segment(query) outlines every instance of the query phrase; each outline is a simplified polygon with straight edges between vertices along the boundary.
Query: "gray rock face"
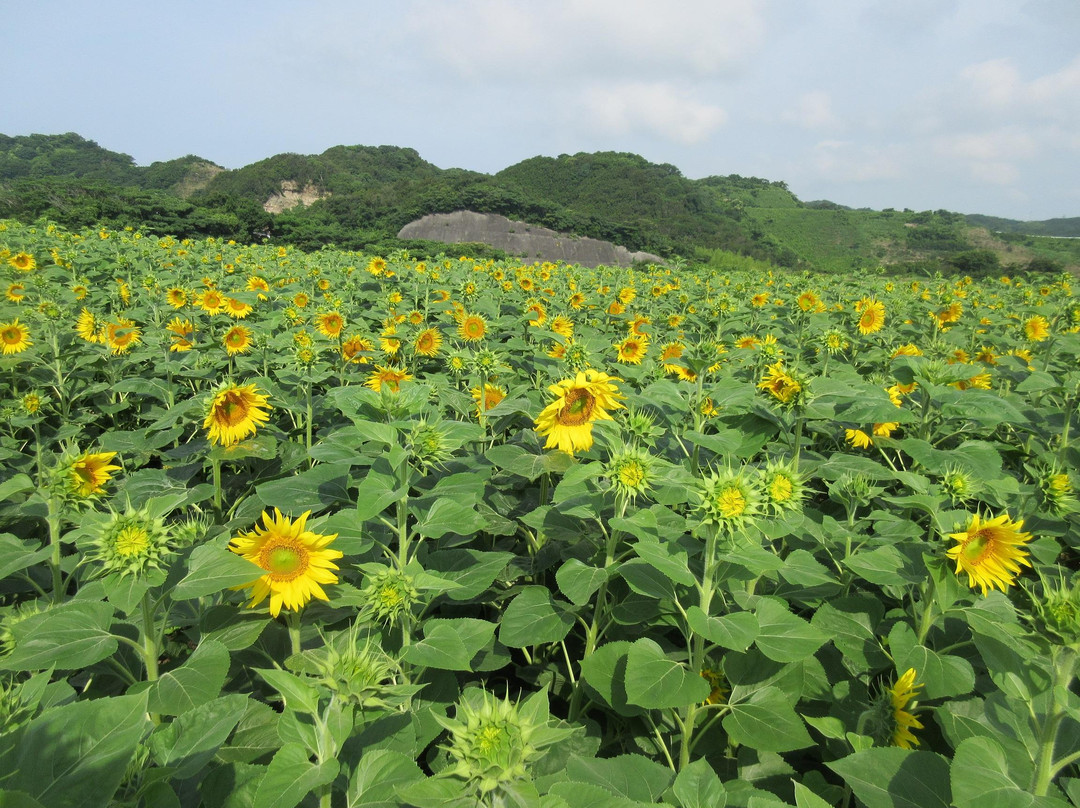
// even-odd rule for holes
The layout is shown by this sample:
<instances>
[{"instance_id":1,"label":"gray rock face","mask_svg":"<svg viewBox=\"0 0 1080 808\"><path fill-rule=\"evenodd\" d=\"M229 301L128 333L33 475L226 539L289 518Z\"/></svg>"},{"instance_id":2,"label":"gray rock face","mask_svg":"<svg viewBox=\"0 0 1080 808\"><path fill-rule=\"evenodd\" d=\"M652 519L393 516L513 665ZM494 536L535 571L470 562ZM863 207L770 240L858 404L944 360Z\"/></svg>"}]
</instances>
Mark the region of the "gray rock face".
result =
<instances>
[{"instance_id":1,"label":"gray rock face","mask_svg":"<svg viewBox=\"0 0 1080 808\"><path fill-rule=\"evenodd\" d=\"M590 267L601 266L628 266L637 260L663 264L663 258L643 252L634 252L602 240L559 233L549 229L512 220L500 215L479 213L463 210L451 213L429 214L406 225L398 232L398 238L432 240L446 243L475 242L483 243L512 254L524 256L525 262L542 261L562 261Z\"/></svg>"}]
</instances>

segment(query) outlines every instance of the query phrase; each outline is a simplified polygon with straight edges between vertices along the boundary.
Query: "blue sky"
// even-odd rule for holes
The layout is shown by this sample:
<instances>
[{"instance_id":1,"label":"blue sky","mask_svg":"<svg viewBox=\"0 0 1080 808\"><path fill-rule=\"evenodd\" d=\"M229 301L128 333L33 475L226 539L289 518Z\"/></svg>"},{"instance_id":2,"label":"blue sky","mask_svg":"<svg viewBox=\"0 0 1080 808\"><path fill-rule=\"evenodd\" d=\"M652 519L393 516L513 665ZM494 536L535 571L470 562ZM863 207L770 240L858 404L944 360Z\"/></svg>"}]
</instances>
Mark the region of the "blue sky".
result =
<instances>
[{"instance_id":1,"label":"blue sky","mask_svg":"<svg viewBox=\"0 0 1080 808\"><path fill-rule=\"evenodd\" d=\"M1 0L9 41L0 93L0 132L9 135L76 132L143 165L193 153L232 169L281 152L319 153L336 144L393 145L415 148L430 163L492 173L532 156L609 150L629 152L678 167L688 178L733 174L785 181L802 200L827 199L854 207L956 210L1025 219L1080 216L1080 2L1074 0L397 0L393 3L334 0L152 3Z\"/></svg>"}]
</instances>

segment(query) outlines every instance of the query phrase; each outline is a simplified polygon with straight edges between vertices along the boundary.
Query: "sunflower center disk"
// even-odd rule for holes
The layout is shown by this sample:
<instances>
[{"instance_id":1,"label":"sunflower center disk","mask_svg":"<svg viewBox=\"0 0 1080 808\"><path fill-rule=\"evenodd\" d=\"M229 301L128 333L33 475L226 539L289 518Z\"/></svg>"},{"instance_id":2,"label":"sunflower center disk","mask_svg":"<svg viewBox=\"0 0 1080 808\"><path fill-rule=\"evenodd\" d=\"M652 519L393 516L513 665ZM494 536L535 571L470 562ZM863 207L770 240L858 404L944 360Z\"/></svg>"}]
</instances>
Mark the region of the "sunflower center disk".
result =
<instances>
[{"instance_id":1,"label":"sunflower center disk","mask_svg":"<svg viewBox=\"0 0 1080 808\"><path fill-rule=\"evenodd\" d=\"M566 403L560 412L558 420L562 425L571 426L581 425L589 420L595 403L595 398L585 390L576 389L566 393Z\"/></svg>"},{"instance_id":2,"label":"sunflower center disk","mask_svg":"<svg viewBox=\"0 0 1080 808\"><path fill-rule=\"evenodd\" d=\"M303 573L306 569L306 554L296 547L279 545L267 549L262 553L261 566L269 571L272 578L277 581L285 581L290 580Z\"/></svg>"},{"instance_id":3,"label":"sunflower center disk","mask_svg":"<svg viewBox=\"0 0 1080 808\"><path fill-rule=\"evenodd\" d=\"M137 527L127 527L120 531L115 540L115 550L118 555L125 557L135 556L143 553L149 545L149 537L145 529Z\"/></svg>"},{"instance_id":4,"label":"sunflower center disk","mask_svg":"<svg viewBox=\"0 0 1080 808\"><path fill-rule=\"evenodd\" d=\"M230 426L234 426L246 419L247 409L242 398L234 393L231 392L226 395L219 408L220 420Z\"/></svg>"},{"instance_id":5,"label":"sunflower center disk","mask_svg":"<svg viewBox=\"0 0 1080 808\"><path fill-rule=\"evenodd\" d=\"M978 562L987 553L992 551L993 544L992 537L982 531L978 531L964 542L961 552L965 559L972 562Z\"/></svg>"}]
</instances>

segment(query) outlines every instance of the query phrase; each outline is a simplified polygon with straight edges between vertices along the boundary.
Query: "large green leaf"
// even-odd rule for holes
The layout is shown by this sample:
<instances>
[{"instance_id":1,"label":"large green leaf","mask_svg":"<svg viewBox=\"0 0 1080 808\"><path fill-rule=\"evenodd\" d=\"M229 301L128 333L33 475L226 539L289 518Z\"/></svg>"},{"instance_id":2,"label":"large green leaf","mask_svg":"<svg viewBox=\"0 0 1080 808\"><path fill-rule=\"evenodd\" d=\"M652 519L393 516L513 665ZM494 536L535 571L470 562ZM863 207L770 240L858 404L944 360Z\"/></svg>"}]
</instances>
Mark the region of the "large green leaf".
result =
<instances>
[{"instance_id":1,"label":"large green leaf","mask_svg":"<svg viewBox=\"0 0 1080 808\"><path fill-rule=\"evenodd\" d=\"M259 785L254 797L253 808L293 808L315 789L331 783L339 773L339 763L334 758L318 765L309 761L309 753L302 745L289 743L285 745L276 753Z\"/></svg>"},{"instance_id":2,"label":"large green leaf","mask_svg":"<svg viewBox=\"0 0 1080 808\"><path fill-rule=\"evenodd\" d=\"M581 606L589 602L593 593L597 591L608 577L608 572L603 569L590 566L575 558L571 558L562 565L556 573L556 582L560 590L574 605Z\"/></svg>"},{"instance_id":3,"label":"large green leaf","mask_svg":"<svg viewBox=\"0 0 1080 808\"><path fill-rule=\"evenodd\" d=\"M417 533L428 538L439 538L447 534L469 536L484 529L485 522L472 504L448 497L439 497L421 518L416 527Z\"/></svg>"},{"instance_id":4,"label":"large green leaf","mask_svg":"<svg viewBox=\"0 0 1080 808\"><path fill-rule=\"evenodd\" d=\"M162 674L151 690L149 704L150 711L169 715L180 715L198 706L209 702L218 696L225 682L231 661L228 649L217 641L204 639L189 659L180 667Z\"/></svg>"},{"instance_id":5,"label":"large green leaf","mask_svg":"<svg viewBox=\"0 0 1080 808\"><path fill-rule=\"evenodd\" d=\"M212 542L194 548L188 562L189 573L177 584L172 593L172 597L177 600L192 599L218 593L229 587L250 584L267 572L244 558L230 551L224 543Z\"/></svg>"},{"instance_id":6,"label":"large green leaf","mask_svg":"<svg viewBox=\"0 0 1080 808\"><path fill-rule=\"evenodd\" d=\"M704 637L709 641L722 647L742 651L747 649L757 637L759 628L757 617L751 612L735 612L718 617L707 616L698 606L691 606L687 611L687 622L692 631Z\"/></svg>"},{"instance_id":7,"label":"large green leaf","mask_svg":"<svg viewBox=\"0 0 1080 808\"><path fill-rule=\"evenodd\" d=\"M0 581L14 573L32 566L48 558L51 553L51 548L48 544L40 547L37 541L23 541L10 534L0 534Z\"/></svg>"},{"instance_id":8,"label":"large green leaf","mask_svg":"<svg viewBox=\"0 0 1080 808\"><path fill-rule=\"evenodd\" d=\"M0 661L0 669L21 671L42 670L53 667L65 670L85 668L112 655L117 650L118 640L109 631L114 610L111 604L98 601L70 601L16 623L13 628L15 650Z\"/></svg>"},{"instance_id":9,"label":"large green leaf","mask_svg":"<svg viewBox=\"0 0 1080 808\"><path fill-rule=\"evenodd\" d=\"M160 726L150 737L149 746L158 765L175 768L173 775L177 780L193 776L205 767L236 726L245 712L249 700L245 694L231 694L192 708L168 724Z\"/></svg>"},{"instance_id":10,"label":"large green leaf","mask_svg":"<svg viewBox=\"0 0 1080 808\"><path fill-rule=\"evenodd\" d=\"M628 650L625 685L628 702L650 709L680 707L706 701L711 691L710 686L698 672L688 670L685 665L667 657L659 645L650 639L643 638L634 642Z\"/></svg>"},{"instance_id":11,"label":"large green leaf","mask_svg":"<svg viewBox=\"0 0 1080 808\"><path fill-rule=\"evenodd\" d=\"M1036 797L1024 786L1019 785L1011 777L1002 747L993 738L976 737L964 740L956 749L950 769L951 785L955 808L983 808L988 805L997 808L1068 808L1068 803L1053 797Z\"/></svg>"},{"instance_id":12,"label":"large green leaf","mask_svg":"<svg viewBox=\"0 0 1080 808\"><path fill-rule=\"evenodd\" d=\"M628 754L610 758L603 758L571 756L566 765L566 774L570 780L599 785L616 795L642 802L653 803L671 785L672 773L668 767L637 754Z\"/></svg>"},{"instance_id":13,"label":"large green leaf","mask_svg":"<svg viewBox=\"0 0 1080 808\"><path fill-rule=\"evenodd\" d=\"M11 774L4 782L6 788L25 792L44 805L68 808L106 808L122 780L127 766L143 736L152 726L148 718L145 694L74 702L51 709L40 715L22 730L19 743L0 758L0 771Z\"/></svg>"},{"instance_id":14,"label":"large green leaf","mask_svg":"<svg viewBox=\"0 0 1080 808\"><path fill-rule=\"evenodd\" d=\"M426 558L424 565L427 570L439 573L441 577L458 583L458 588L449 590L446 594L451 601L467 601L477 597L490 586L513 558L512 553L485 551L468 548L458 548L433 553Z\"/></svg>"},{"instance_id":15,"label":"large green leaf","mask_svg":"<svg viewBox=\"0 0 1080 808\"><path fill-rule=\"evenodd\" d=\"M360 808L364 806L388 806L398 804L395 788L424 780L424 775L417 765L414 759L402 753L386 749L374 749L364 753L351 775L345 802L346 808Z\"/></svg>"},{"instance_id":16,"label":"large green leaf","mask_svg":"<svg viewBox=\"0 0 1080 808\"><path fill-rule=\"evenodd\" d=\"M763 752L785 752L810 746L813 742L802 721L796 713L792 704L792 700L784 691L770 686L755 691L746 700L730 705L730 714L723 719L723 726L732 743L749 746Z\"/></svg>"},{"instance_id":17,"label":"large green leaf","mask_svg":"<svg viewBox=\"0 0 1080 808\"><path fill-rule=\"evenodd\" d=\"M948 808L952 801L948 761L933 752L905 750L898 747L883 747L866 749L837 761L825 764L844 778L855 794L868 808Z\"/></svg>"},{"instance_id":18,"label":"large green leaf","mask_svg":"<svg viewBox=\"0 0 1080 808\"><path fill-rule=\"evenodd\" d=\"M672 789L682 808L726 808L727 796L723 785L712 766L704 759L697 759L681 770L676 777Z\"/></svg>"},{"instance_id":19,"label":"large green leaf","mask_svg":"<svg viewBox=\"0 0 1080 808\"><path fill-rule=\"evenodd\" d=\"M627 641L617 641L604 644L581 661L581 678L618 714L628 716L641 715L642 709L628 702L625 687L627 658L631 643Z\"/></svg>"},{"instance_id":20,"label":"large green leaf","mask_svg":"<svg viewBox=\"0 0 1080 808\"><path fill-rule=\"evenodd\" d=\"M474 618L458 618L454 619L429 619L424 624L424 638L405 649L404 658L413 664L429 668L457 671L470 671L473 658L493 639L496 626L492 623Z\"/></svg>"},{"instance_id":21,"label":"large green leaf","mask_svg":"<svg viewBox=\"0 0 1080 808\"><path fill-rule=\"evenodd\" d=\"M334 505L353 504L347 489L348 465L323 464L288 477L260 484L256 488L257 499L268 507L276 507L286 514L295 518L305 511L319 511Z\"/></svg>"},{"instance_id":22,"label":"large green leaf","mask_svg":"<svg viewBox=\"0 0 1080 808\"><path fill-rule=\"evenodd\" d=\"M810 623L829 636L834 646L861 671L883 667L888 660L880 645L876 629L883 612L880 601L868 596L858 596L831 600L819 605Z\"/></svg>"},{"instance_id":23,"label":"large green leaf","mask_svg":"<svg viewBox=\"0 0 1080 808\"><path fill-rule=\"evenodd\" d=\"M799 661L813 654L828 639L827 635L805 620L791 613L782 600L770 597L759 600L756 610L758 631L755 643L764 655L778 662L794 662Z\"/></svg>"},{"instance_id":24,"label":"large green leaf","mask_svg":"<svg viewBox=\"0 0 1080 808\"><path fill-rule=\"evenodd\" d=\"M910 668L916 669L916 680L924 684L925 689L920 693L926 698L940 698L961 695L971 692L975 684L975 674L970 662L956 655L940 654L925 646L918 644L913 630L905 623L896 623L889 633L889 644L897 670L900 674Z\"/></svg>"},{"instance_id":25,"label":"large green leaf","mask_svg":"<svg viewBox=\"0 0 1080 808\"><path fill-rule=\"evenodd\" d=\"M499 629L499 640L510 648L518 648L540 644L561 641L569 632L575 619L567 610L568 606L555 601L545 587L531 586L523 589L506 608Z\"/></svg>"}]
</instances>

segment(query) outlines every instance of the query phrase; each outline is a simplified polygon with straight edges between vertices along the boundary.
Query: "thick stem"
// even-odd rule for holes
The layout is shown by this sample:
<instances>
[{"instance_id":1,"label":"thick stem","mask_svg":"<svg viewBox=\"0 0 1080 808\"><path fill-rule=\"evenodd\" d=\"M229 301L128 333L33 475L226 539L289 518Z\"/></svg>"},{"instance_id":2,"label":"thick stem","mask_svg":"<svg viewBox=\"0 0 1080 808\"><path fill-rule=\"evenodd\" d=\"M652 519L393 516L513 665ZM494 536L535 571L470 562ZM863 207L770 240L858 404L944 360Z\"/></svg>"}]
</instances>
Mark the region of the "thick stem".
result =
<instances>
[{"instance_id":1,"label":"thick stem","mask_svg":"<svg viewBox=\"0 0 1080 808\"><path fill-rule=\"evenodd\" d=\"M154 609L150 601L150 595L148 591L142 595L141 609L142 627L142 639L143 659L146 672L146 680L151 683L159 678L158 656L159 656L155 630Z\"/></svg>"},{"instance_id":2,"label":"thick stem","mask_svg":"<svg viewBox=\"0 0 1080 808\"><path fill-rule=\"evenodd\" d=\"M1058 728L1066 713L1058 698L1059 693L1066 693L1071 684L1074 674L1076 655L1071 649L1056 648L1052 656L1053 673L1050 691L1050 704L1046 714L1046 718L1040 729L1039 744L1032 781L1032 793L1038 797L1047 795L1054 776L1058 769L1053 760Z\"/></svg>"},{"instance_id":3,"label":"thick stem","mask_svg":"<svg viewBox=\"0 0 1080 808\"><path fill-rule=\"evenodd\" d=\"M297 611L290 611L286 613L286 623L288 630L290 645L290 655L296 655L301 653L301 612Z\"/></svg>"},{"instance_id":4,"label":"thick stem","mask_svg":"<svg viewBox=\"0 0 1080 808\"><path fill-rule=\"evenodd\" d=\"M929 576L923 590L923 595L921 599L922 612L917 633L917 641L919 645L925 645L925 640L934 624L935 612L934 606L935 594L935 585L933 576Z\"/></svg>"},{"instance_id":5,"label":"thick stem","mask_svg":"<svg viewBox=\"0 0 1080 808\"><path fill-rule=\"evenodd\" d=\"M47 501L48 505L47 516L48 533L51 551L50 564L52 579L52 598L54 603L58 604L64 599L64 592L61 565L61 543L60 539L61 517L59 503L55 497L50 496Z\"/></svg>"}]
</instances>

